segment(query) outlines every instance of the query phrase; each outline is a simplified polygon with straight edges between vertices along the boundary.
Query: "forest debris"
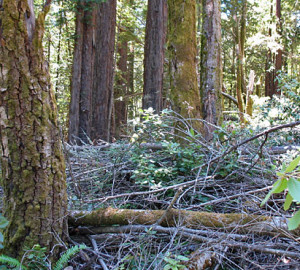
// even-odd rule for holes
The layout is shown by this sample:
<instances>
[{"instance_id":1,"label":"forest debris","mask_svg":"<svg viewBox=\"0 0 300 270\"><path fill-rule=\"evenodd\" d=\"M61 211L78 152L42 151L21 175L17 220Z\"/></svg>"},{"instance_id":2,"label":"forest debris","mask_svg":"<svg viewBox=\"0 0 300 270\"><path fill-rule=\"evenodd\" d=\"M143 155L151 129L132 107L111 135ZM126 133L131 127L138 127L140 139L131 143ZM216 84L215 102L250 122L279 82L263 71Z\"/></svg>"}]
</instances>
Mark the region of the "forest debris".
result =
<instances>
[{"instance_id":1,"label":"forest debris","mask_svg":"<svg viewBox=\"0 0 300 270\"><path fill-rule=\"evenodd\" d=\"M276 217L235 213L229 213L225 214L221 213L202 212L179 210L173 209L169 211L161 225L165 227L175 227L179 225L193 229L206 228L213 228L228 232L234 231L240 233L248 233L267 234L272 235L276 234L285 235L287 228L287 218ZM143 210L121 209L113 209L115 208L110 208L99 209L91 212L87 211L72 211L69 215L69 224L72 226L92 226L96 227L101 226L124 225L134 224L149 225L155 224L162 217L165 212L164 210ZM299 228L292 233L299 235Z\"/></svg>"},{"instance_id":2,"label":"forest debris","mask_svg":"<svg viewBox=\"0 0 300 270\"><path fill-rule=\"evenodd\" d=\"M189 261L182 263L187 266L185 267L189 270L203 270L208 268L211 267L215 258L215 253L212 251L207 251L197 250L191 254L191 258Z\"/></svg>"}]
</instances>

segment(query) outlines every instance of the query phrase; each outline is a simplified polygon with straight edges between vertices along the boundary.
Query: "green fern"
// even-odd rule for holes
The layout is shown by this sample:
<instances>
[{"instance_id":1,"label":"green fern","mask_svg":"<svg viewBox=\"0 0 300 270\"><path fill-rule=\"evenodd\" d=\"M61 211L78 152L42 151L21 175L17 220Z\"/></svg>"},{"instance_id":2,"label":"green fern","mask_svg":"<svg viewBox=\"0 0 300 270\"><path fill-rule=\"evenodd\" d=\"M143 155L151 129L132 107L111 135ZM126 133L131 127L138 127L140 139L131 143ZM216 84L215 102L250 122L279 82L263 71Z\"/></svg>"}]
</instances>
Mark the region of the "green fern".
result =
<instances>
[{"instance_id":1,"label":"green fern","mask_svg":"<svg viewBox=\"0 0 300 270\"><path fill-rule=\"evenodd\" d=\"M57 262L53 270L62 270L69 260L70 258L76 254L81 250L87 248L86 245L80 245L78 246L74 246L66 251L62 256Z\"/></svg>"},{"instance_id":2,"label":"green fern","mask_svg":"<svg viewBox=\"0 0 300 270\"><path fill-rule=\"evenodd\" d=\"M27 268L20 263L17 259L4 255L0 255L0 263L5 264L11 267L15 267L17 269L27 270Z\"/></svg>"}]
</instances>

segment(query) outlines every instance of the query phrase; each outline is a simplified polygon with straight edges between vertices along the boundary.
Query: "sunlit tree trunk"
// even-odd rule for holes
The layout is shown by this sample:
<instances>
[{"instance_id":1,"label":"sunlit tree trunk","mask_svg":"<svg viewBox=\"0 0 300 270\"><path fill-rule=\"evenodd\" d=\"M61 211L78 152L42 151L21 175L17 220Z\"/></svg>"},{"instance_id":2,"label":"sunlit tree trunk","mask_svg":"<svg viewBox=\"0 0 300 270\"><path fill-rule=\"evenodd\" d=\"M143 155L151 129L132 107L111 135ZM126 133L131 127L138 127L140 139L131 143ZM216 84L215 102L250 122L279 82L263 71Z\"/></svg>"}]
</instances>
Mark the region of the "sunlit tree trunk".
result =
<instances>
[{"instance_id":1,"label":"sunlit tree trunk","mask_svg":"<svg viewBox=\"0 0 300 270\"><path fill-rule=\"evenodd\" d=\"M201 107L199 90L197 80L196 60L197 54L196 31L196 1L172 0L168 0L168 21L168 51L170 70L170 93L172 108L184 117L199 118L201 117L200 109ZM200 130L200 126L194 127Z\"/></svg>"},{"instance_id":2,"label":"sunlit tree trunk","mask_svg":"<svg viewBox=\"0 0 300 270\"><path fill-rule=\"evenodd\" d=\"M0 0L0 123L2 186L4 190L4 214L10 222L4 234L5 246L4 252L8 255L21 258L26 249L31 249L35 243L52 250L54 258L58 254L59 248L51 249L56 245L59 238L64 239L64 233L67 233L67 224L65 218L67 214L67 200L65 176L65 168L57 120L57 109L55 104L54 95L51 87L48 66L45 60L42 43L45 16L50 7L49 0L36 19L33 10L33 0Z\"/></svg>"},{"instance_id":3,"label":"sunlit tree trunk","mask_svg":"<svg viewBox=\"0 0 300 270\"><path fill-rule=\"evenodd\" d=\"M162 109L162 95L163 85L164 51L165 44L166 40L167 18L167 0L148 0L147 20L146 25L145 48L144 71L143 105L142 105L143 109L153 108L155 112L159 113Z\"/></svg>"},{"instance_id":4,"label":"sunlit tree trunk","mask_svg":"<svg viewBox=\"0 0 300 270\"><path fill-rule=\"evenodd\" d=\"M203 24L201 48L201 68L200 89L202 100L202 112L203 118L206 122L204 129L205 138L208 140L212 139L214 128L222 122L222 97L221 93L222 89L222 71L221 48L221 15L220 0L202 0L203 8Z\"/></svg>"}]
</instances>

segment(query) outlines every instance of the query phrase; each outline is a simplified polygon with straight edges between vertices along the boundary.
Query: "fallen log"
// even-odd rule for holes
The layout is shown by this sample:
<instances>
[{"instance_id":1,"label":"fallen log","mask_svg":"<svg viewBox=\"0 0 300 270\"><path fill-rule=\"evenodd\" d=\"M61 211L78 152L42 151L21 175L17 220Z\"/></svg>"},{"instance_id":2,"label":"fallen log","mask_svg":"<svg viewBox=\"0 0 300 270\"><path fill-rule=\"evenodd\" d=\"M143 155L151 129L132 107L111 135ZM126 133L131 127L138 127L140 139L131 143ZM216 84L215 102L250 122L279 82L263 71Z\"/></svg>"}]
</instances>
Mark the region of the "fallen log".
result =
<instances>
[{"instance_id":1,"label":"fallen log","mask_svg":"<svg viewBox=\"0 0 300 270\"><path fill-rule=\"evenodd\" d=\"M165 216L161 225L164 227L169 227L184 226L192 229L209 228L221 230L226 232L230 232L234 230L235 233L253 233L265 235L282 235L287 236L287 218L257 215L253 215L236 213L229 213L225 214L221 213L202 212L171 209ZM142 225L152 225L157 223L166 212L163 210L142 210L122 209L107 208L103 209L99 209L91 212L87 211L72 211L69 215L69 225L74 227L83 226L89 226L98 227L103 226L141 224ZM299 235L300 229L292 231L294 235Z\"/></svg>"}]
</instances>

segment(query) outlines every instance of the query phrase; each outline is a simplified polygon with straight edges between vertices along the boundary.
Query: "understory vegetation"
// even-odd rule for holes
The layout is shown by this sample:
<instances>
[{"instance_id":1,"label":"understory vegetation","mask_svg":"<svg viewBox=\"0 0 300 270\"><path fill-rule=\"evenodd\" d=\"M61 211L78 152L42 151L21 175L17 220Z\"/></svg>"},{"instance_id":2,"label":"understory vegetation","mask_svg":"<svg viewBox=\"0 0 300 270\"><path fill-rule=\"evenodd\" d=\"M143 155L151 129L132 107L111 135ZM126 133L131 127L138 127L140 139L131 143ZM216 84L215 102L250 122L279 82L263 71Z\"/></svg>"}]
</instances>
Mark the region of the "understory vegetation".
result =
<instances>
[{"instance_id":1,"label":"understory vegetation","mask_svg":"<svg viewBox=\"0 0 300 270\"><path fill-rule=\"evenodd\" d=\"M299 176L299 147L300 143L299 122L299 95L287 95L269 100L257 101L255 107L256 115L242 128L236 121L227 121L215 130L213 142L207 142L193 127L196 119L185 119L172 111L166 110L160 115L153 114L152 110L145 111L127 126L128 134L122 141L109 144L105 143L96 145L65 145L68 158L69 210L84 210L89 211L106 208L156 210L165 209L167 214L172 209L188 210L213 213L240 213L246 216L251 215L274 217L291 217L297 212L293 221L293 230L299 225ZM92 246L108 269L185 269L186 265L193 269L191 265L199 263L212 269L274 269L274 263L277 269L294 269L299 263L299 243L292 232L280 233L280 227L276 233L271 233L265 228L259 233L248 231L246 235L238 233L243 225L237 225L233 228L212 228L203 227L199 223L199 228L189 231L183 220L176 220L176 226L172 228L161 227L159 223L152 225L143 225L137 229L134 220L129 221L129 227L118 226L104 229L94 228L71 228L71 234L77 242L85 241ZM279 188L271 185L283 179L285 183ZM289 189L288 199L285 203L284 189ZM293 187L287 185L291 178L295 182ZM263 207L261 205L268 192L270 193ZM82 238L84 234L89 234L89 241ZM207 242L199 240L195 235L203 237Z\"/></svg>"}]
</instances>

